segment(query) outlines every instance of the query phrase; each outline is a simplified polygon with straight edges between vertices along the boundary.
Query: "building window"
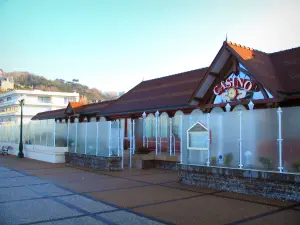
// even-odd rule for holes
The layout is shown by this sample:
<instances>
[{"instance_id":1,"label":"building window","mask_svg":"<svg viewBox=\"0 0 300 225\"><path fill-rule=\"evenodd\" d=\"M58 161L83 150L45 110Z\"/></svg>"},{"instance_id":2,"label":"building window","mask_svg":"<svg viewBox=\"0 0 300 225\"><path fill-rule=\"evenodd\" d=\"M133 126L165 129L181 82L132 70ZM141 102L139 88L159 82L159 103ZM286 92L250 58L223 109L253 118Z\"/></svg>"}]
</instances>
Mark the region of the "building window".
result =
<instances>
[{"instance_id":1,"label":"building window","mask_svg":"<svg viewBox=\"0 0 300 225\"><path fill-rule=\"evenodd\" d=\"M64 103L67 104L70 102L76 102L76 98L74 97L65 97L64 99Z\"/></svg>"},{"instance_id":2,"label":"building window","mask_svg":"<svg viewBox=\"0 0 300 225\"><path fill-rule=\"evenodd\" d=\"M156 119L154 115L153 114L149 114L146 119L145 121L146 129L146 137L150 138L154 138L156 133L155 134L156 128Z\"/></svg>"},{"instance_id":3,"label":"building window","mask_svg":"<svg viewBox=\"0 0 300 225\"><path fill-rule=\"evenodd\" d=\"M160 133L159 136L163 138L167 138L169 135L169 127L170 123L169 121L169 117L167 113L163 112L160 116L159 125L159 129Z\"/></svg>"},{"instance_id":4,"label":"building window","mask_svg":"<svg viewBox=\"0 0 300 225\"><path fill-rule=\"evenodd\" d=\"M39 96L38 99L39 102L42 103L51 103L51 98L49 97L43 97Z\"/></svg>"}]
</instances>

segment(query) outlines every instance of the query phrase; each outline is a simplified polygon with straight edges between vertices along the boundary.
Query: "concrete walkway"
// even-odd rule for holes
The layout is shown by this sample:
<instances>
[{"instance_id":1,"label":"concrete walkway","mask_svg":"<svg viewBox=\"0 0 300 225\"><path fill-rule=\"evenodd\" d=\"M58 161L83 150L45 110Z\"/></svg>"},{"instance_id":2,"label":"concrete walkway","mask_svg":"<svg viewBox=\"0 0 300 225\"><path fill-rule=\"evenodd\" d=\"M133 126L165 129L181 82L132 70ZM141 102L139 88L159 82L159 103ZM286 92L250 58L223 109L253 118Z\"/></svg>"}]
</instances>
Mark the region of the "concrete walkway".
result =
<instances>
[{"instance_id":1,"label":"concrete walkway","mask_svg":"<svg viewBox=\"0 0 300 225\"><path fill-rule=\"evenodd\" d=\"M177 182L178 178L175 172L159 170L146 170L128 169L121 172L111 172L95 171L91 169L71 168L61 164L51 164L28 159L19 159L13 156L0 156L0 225L14 224L77 225L119 224L138 225L180 224L187 225L199 224L203 225L232 224L248 224L255 225L264 224L277 225L300 225L300 205L293 202L286 202L258 197L222 192L214 190L182 185Z\"/></svg>"}]
</instances>

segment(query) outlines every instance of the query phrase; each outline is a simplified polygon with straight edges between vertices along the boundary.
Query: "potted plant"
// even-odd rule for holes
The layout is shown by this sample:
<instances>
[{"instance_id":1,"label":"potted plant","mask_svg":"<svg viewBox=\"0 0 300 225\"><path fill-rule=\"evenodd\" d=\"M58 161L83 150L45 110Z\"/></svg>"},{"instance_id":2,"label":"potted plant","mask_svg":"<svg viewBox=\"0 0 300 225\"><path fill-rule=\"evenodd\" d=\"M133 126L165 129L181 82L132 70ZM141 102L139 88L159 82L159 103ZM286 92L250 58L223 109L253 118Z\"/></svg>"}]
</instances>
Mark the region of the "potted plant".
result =
<instances>
[{"instance_id":1,"label":"potted plant","mask_svg":"<svg viewBox=\"0 0 300 225\"><path fill-rule=\"evenodd\" d=\"M263 165L264 169L272 169L272 160L270 158L266 157L259 157L259 162Z\"/></svg>"},{"instance_id":2,"label":"potted plant","mask_svg":"<svg viewBox=\"0 0 300 225\"><path fill-rule=\"evenodd\" d=\"M296 171L296 172L300 172L300 161L296 162L295 161L292 165L293 169L297 170Z\"/></svg>"},{"instance_id":3,"label":"potted plant","mask_svg":"<svg viewBox=\"0 0 300 225\"><path fill-rule=\"evenodd\" d=\"M227 166L231 166L231 165L233 158L233 154L231 153L229 153L225 155L223 160L225 165Z\"/></svg>"},{"instance_id":4,"label":"potted plant","mask_svg":"<svg viewBox=\"0 0 300 225\"><path fill-rule=\"evenodd\" d=\"M217 157L216 156L212 156L210 161L212 166L216 166L217 164Z\"/></svg>"}]
</instances>

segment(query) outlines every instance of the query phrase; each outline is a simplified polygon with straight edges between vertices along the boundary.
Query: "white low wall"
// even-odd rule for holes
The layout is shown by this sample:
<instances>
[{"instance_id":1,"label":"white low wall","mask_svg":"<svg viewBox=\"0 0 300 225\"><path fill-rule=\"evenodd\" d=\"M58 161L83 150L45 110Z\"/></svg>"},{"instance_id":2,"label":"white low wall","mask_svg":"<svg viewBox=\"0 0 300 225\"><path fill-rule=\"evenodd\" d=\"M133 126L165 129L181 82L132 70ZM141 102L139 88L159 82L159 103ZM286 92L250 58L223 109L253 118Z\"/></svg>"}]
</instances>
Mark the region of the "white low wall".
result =
<instances>
[{"instance_id":1,"label":"white low wall","mask_svg":"<svg viewBox=\"0 0 300 225\"><path fill-rule=\"evenodd\" d=\"M64 163L65 161L65 154L68 150L68 148L66 147L53 147L38 145L28 145L24 144L24 150L23 148L24 157L42 161L53 163ZM18 156L17 155L19 151L19 144L13 144L2 142L0 142L0 148L3 146L10 146L14 149L9 150L9 154Z\"/></svg>"}]
</instances>

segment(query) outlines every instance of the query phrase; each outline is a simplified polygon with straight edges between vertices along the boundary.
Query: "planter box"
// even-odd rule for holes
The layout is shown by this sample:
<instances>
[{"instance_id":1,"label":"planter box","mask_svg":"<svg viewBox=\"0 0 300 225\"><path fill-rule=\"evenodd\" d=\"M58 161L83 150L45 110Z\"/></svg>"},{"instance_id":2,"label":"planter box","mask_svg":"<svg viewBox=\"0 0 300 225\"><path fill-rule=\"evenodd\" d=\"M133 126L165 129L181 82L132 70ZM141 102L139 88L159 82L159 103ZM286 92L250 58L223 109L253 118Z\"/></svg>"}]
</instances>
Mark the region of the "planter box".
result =
<instances>
[{"instance_id":1,"label":"planter box","mask_svg":"<svg viewBox=\"0 0 300 225\"><path fill-rule=\"evenodd\" d=\"M269 198L275 198L283 200L291 200L300 202L300 174L287 174L272 172L259 171L224 168L212 167L198 166L179 164L179 179L181 183L198 186L200 187L233 192L245 194L263 196Z\"/></svg>"},{"instance_id":2,"label":"planter box","mask_svg":"<svg viewBox=\"0 0 300 225\"><path fill-rule=\"evenodd\" d=\"M74 166L79 166L93 168L106 171L120 171L122 170L121 165L122 158L117 156L109 156L111 157L105 156L100 156L88 155L73 153L66 152L65 154L65 158L66 164Z\"/></svg>"}]
</instances>

